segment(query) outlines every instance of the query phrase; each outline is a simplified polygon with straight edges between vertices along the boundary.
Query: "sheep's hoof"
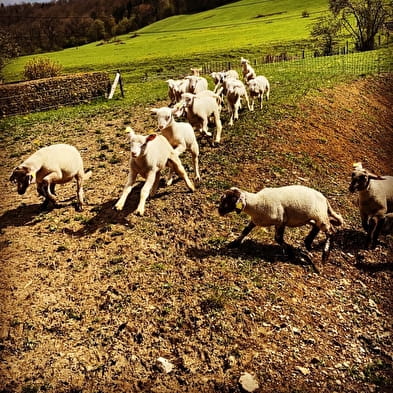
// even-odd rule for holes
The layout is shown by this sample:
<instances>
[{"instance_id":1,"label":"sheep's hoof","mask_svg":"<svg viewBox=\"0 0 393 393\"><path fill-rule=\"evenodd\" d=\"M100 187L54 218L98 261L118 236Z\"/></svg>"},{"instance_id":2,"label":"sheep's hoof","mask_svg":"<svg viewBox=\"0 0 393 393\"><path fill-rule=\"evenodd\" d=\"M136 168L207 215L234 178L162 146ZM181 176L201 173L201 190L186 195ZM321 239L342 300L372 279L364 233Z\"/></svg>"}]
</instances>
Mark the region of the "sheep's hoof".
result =
<instances>
[{"instance_id":1,"label":"sheep's hoof","mask_svg":"<svg viewBox=\"0 0 393 393\"><path fill-rule=\"evenodd\" d=\"M139 216L143 216L144 214L144 210L136 210L135 213L135 215Z\"/></svg>"},{"instance_id":2,"label":"sheep's hoof","mask_svg":"<svg viewBox=\"0 0 393 393\"><path fill-rule=\"evenodd\" d=\"M75 207L75 210L78 212L82 212L83 210L83 206L79 204L78 203Z\"/></svg>"},{"instance_id":3,"label":"sheep's hoof","mask_svg":"<svg viewBox=\"0 0 393 393\"><path fill-rule=\"evenodd\" d=\"M123 208L123 206L119 205L116 204L113 208L113 209L117 211L121 211Z\"/></svg>"}]
</instances>

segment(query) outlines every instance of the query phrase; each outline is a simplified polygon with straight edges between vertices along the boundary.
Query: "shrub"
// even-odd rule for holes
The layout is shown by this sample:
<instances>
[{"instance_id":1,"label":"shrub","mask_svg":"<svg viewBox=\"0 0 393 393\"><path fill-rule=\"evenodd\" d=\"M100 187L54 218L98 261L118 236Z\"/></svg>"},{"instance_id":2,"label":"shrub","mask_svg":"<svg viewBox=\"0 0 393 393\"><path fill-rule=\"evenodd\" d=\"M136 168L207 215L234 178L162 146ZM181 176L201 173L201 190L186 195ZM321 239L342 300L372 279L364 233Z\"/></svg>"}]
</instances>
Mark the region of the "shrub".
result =
<instances>
[{"instance_id":1,"label":"shrub","mask_svg":"<svg viewBox=\"0 0 393 393\"><path fill-rule=\"evenodd\" d=\"M27 62L24 68L24 77L26 80L30 80L57 76L60 74L62 67L59 63L53 61L48 58L38 57L40 58L34 58Z\"/></svg>"},{"instance_id":2,"label":"shrub","mask_svg":"<svg viewBox=\"0 0 393 393\"><path fill-rule=\"evenodd\" d=\"M310 15L308 11L306 10L302 12L302 17L305 18L309 17Z\"/></svg>"}]
</instances>

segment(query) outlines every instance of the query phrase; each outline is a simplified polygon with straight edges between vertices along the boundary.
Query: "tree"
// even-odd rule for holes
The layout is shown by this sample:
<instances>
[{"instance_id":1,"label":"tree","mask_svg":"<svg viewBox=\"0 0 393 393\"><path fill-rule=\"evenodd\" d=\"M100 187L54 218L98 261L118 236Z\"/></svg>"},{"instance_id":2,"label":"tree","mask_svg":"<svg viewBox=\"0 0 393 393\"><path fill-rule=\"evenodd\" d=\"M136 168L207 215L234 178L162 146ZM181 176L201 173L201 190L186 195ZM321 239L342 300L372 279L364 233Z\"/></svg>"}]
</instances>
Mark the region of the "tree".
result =
<instances>
[{"instance_id":1,"label":"tree","mask_svg":"<svg viewBox=\"0 0 393 393\"><path fill-rule=\"evenodd\" d=\"M374 49L375 37L383 25L392 9L392 1L388 2L387 0L329 0L329 7L333 14L340 19L343 25L350 34L354 37L356 44L356 48L360 51L365 51Z\"/></svg>"},{"instance_id":2,"label":"tree","mask_svg":"<svg viewBox=\"0 0 393 393\"><path fill-rule=\"evenodd\" d=\"M317 39L318 44L322 50L324 55L329 55L333 54L333 50L334 46L337 42L337 38L341 28L341 24L339 20L332 15L330 15L318 19L318 20L312 27L311 36Z\"/></svg>"},{"instance_id":3,"label":"tree","mask_svg":"<svg viewBox=\"0 0 393 393\"><path fill-rule=\"evenodd\" d=\"M16 57L20 54L20 49L15 40L10 33L5 30L0 28L0 74L1 76L1 71L4 66L6 62L6 60Z\"/></svg>"}]
</instances>

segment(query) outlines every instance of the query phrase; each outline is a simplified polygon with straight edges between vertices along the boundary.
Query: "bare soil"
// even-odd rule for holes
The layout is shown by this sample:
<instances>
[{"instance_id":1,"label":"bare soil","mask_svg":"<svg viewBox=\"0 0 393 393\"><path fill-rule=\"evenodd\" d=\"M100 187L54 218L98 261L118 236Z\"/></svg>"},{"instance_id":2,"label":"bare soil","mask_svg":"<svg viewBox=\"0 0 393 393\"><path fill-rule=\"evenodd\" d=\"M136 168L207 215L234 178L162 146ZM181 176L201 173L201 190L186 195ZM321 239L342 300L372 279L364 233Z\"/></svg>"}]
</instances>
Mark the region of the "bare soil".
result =
<instances>
[{"instance_id":1,"label":"bare soil","mask_svg":"<svg viewBox=\"0 0 393 393\"><path fill-rule=\"evenodd\" d=\"M0 285L0 392L169 392L242 392L238 380L244 372L252 374L260 387L256 391L266 393L315 392L393 392L392 296L393 238L384 236L375 250L364 250L365 234L361 228L355 195L349 195L348 188L352 163L359 161L376 173L393 174L393 76L387 74L366 78L307 95L294 107L283 108L286 115L266 128L260 126L260 113L243 112L238 123L231 130L225 123L222 144L214 148L205 140L201 140L202 183L195 193L188 193L184 182L178 181L170 187L161 186L157 196L147 202L145 217L133 215L138 199L138 189L130 195L123 212L112 210L126 179L129 154L124 126L130 124L136 131L146 133L155 129L155 123L146 107L103 111L92 117L31 125L25 138L14 137L20 130L11 130L2 136L0 161L2 198L0 214L1 246ZM216 204L225 187L236 185L254 191L264 186L276 186L294 183L309 185L321 190L347 221L335 237L329 262L321 263L322 235L310 254L314 267L298 252L290 258L273 241L273 229L255 229L239 249L229 249L226 244L237 236L249 220L244 214L219 217ZM93 175L85 184L86 206L82 214L74 211L75 184L58 187L59 206L48 212L41 212L39 198L32 188L22 198L8 181L12 169L40 146L66 141L80 148L86 168L93 168ZM286 241L302 251L306 228L286 230ZM161 356L174 365L167 373L157 361ZM191 173L190 160L186 152L182 159Z\"/></svg>"}]
</instances>

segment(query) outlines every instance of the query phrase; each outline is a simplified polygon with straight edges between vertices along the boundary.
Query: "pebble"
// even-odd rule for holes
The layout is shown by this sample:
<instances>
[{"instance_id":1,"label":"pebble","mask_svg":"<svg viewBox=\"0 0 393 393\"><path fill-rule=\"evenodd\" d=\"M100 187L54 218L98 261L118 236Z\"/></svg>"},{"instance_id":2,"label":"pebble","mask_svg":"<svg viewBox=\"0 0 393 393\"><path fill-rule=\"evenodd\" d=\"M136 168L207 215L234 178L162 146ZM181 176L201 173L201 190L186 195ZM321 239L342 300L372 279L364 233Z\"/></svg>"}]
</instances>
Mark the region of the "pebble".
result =
<instances>
[{"instance_id":1,"label":"pebble","mask_svg":"<svg viewBox=\"0 0 393 393\"><path fill-rule=\"evenodd\" d=\"M239 379L239 383L243 390L247 392L253 392L259 388L259 385L254 376L246 372L244 372Z\"/></svg>"}]
</instances>

